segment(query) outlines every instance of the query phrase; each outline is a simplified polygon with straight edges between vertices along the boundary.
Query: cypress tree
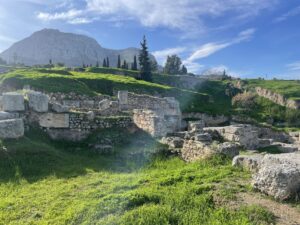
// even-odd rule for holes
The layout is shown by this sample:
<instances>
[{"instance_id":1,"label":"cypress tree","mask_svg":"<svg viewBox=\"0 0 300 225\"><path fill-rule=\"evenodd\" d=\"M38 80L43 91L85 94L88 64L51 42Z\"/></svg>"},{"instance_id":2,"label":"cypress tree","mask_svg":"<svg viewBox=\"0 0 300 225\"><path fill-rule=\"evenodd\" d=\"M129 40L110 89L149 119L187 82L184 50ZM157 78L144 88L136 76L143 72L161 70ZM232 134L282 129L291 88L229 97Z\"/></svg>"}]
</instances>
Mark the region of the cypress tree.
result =
<instances>
[{"instance_id":1,"label":"cypress tree","mask_svg":"<svg viewBox=\"0 0 300 225\"><path fill-rule=\"evenodd\" d=\"M108 67L110 67L109 63L110 64L109 62L109 58L107 56L106 65Z\"/></svg>"},{"instance_id":2,"label":"cypress tree","mask_svg":"<svg viewBox=\"0 0 300 225\"><path fill-rule=\"evenodd\" d=\"M149 57L148 49L147 44L146 38L144 35L143 40L141 43L141 48L139 56L140 72L140 79L147 81L151 81L152 79L151 69L151 65Z\"/></svg>"},{"instance_id":3,"label":"cypress tree","mask_svg":"<svg viewBox=\"0 0 300 225\"><path fill-rule=\"evenodd\" d=\"M103 67L107 67L106 59L103 60L103 66L102 64Z\"/></svg>"},{"instance_id":4,"label":"cypress tree","mask_svg":"<svg viewBox=\"0 0 300 225\"><path fill-rule=\"evenodd\" d=\"M117 68L121 68L121 58L119 54L118 57Z\"/></svg>"},{"instance_id":5,"label":"cypress tree","mask_svg":"<svg viewBox=\"0 0 300 225\"><path fill-rule=\"evenodd\" d=\"M99 62L97 60L96 65L96 67L99 67Z\"/></svg>"},{"instance_id":6,"label":"cypress tree","mask_svg":"<svg viewBox=\"0 0 300 225\"><path fill-rule=\"evenodd\" d=\"M136 54L134 57L134 61L132 65L132 70L137 70L137 61Z\"/></svg>"}]
</instances>

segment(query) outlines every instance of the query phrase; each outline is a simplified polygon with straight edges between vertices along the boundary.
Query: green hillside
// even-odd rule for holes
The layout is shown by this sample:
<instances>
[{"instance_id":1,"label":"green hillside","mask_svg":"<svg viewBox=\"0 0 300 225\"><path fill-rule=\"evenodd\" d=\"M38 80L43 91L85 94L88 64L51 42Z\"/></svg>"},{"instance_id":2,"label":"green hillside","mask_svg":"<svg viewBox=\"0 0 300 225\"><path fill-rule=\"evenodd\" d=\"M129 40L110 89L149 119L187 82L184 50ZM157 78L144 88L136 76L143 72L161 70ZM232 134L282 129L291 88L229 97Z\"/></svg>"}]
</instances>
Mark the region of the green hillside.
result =
<instances>
[{"instance_id":1,"label":"green hillside","mask_svg":"<svg viewBox=\"0 0 300 225\"><path fill-rule=\"evenodd\" d=\"M228 207L228 202L234 202L236 193L243 191L250 191L246 183L241 181L251 178L249 174L231 166L231 162L226 159L219 158L193 163L186 163L176 157L168 157L164 154L163 147L145 134L133 134L120 130L116 131L106 130L94 135L85 143L74 144L51 141L38 130L33 129L18 141L2 141L0 152L0 224L106 224L132 225L137 224L237 224L269 224L274 222L274 216L261 207L249 206ZM119 145L116 145L115 154L109 155L99 155L91 152L88 143L94 143L96 136L107 137L118 139Z\"/></svg>"},{"instance_id":2,"label":"green hillside","mask_svg":"<svg viewBox=\"0 0 300 225\"><path fill-rule=\"evenodd\" d=\"M249 79L244 81L246 87L250 88L261 87L273 91L273 92L281 94L287 98L292 99L300 99L300 81L294 80L271 80L253 79Z\"/></svg>"}]
</instances>

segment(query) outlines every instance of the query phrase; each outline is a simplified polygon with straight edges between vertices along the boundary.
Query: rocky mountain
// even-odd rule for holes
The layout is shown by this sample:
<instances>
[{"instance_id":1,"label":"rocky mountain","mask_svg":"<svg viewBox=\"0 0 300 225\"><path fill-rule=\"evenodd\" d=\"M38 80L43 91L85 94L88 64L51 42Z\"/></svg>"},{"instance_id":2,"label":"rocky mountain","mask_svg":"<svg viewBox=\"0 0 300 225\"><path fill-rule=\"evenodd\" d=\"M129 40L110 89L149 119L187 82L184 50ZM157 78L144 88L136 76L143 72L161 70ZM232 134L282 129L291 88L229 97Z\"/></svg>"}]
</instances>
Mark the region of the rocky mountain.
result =
<instances>
[{"instance_id":1,"label":"rocky mountain","mask_svg":"<svg viewBox=\"0 0 300 225\"><path fill-rule=\"evenodd\" d=\"M97 61L102 65L103 59L108 57L110 62L110 67L116 67L118 55L120 55L123 63L125 59L128 63L132 63L134 56L139 54L139 49L135 48L129 48L120 50L106 49L99 45L96 40L87 36L70 33L66 33L53 29L44 29L34 33L30 36L14 44L9 48L0 54L0 58L4 59L7 63L21 63L30 66L48 64L51 58L52 63L63 63L67 66L71 67L76 66L82 66L83 64L96 65ZM154 56L151 55L151 60L155 60Z\"/></svg>"}]
</instances>

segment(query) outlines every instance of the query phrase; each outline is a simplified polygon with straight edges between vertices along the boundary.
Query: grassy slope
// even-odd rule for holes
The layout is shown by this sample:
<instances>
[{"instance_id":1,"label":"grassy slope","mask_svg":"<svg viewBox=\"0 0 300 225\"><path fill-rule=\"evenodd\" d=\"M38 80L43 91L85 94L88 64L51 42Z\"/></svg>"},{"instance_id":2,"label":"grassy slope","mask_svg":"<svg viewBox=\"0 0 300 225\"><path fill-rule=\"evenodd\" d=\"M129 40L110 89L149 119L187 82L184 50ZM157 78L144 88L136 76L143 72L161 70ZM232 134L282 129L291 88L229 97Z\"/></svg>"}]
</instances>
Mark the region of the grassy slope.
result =
<instances>
[{"instance_id":1,"label":"grassy slope","mask_svg":"<svg viewBox=\"0 0 300 225\"><path fill-rule=\"evenodd\" d=\"M189 224L193 225L204 224L269 224L274 221L274 217L262 208L252 206L233 209L227 206L227 201L234 201L236 192L249 190L247 186L239 184L238 179L249 179L249 174L232 167L228 160L219 158L187 164L176 157L166 158L160 154L154 158L142 153L153 152L162 148L150 138L142 134L138 135L134 134L127 136L119 130L108 134L120 140L124 140L122 148L117 147L117 154L110 156L101 156L89 153L85 143L78 145L51 142L37 130L27 135L18 141L6 141L1 143L0 158L0 224L125 224ZM97 137L93 136L89 141Z\"/></svg>"},{"instance_id":2,"label":"grassy slope","mask_svg":"<svg viewBox=\"0 0 300 225\"><path fill-rule=\"evenodd\" d=\"M251 88L259 86L260 87L265 88L277 93L281 94L286 97L292 99L300 99L300 83L299 81L291 80L266 80L253 79L249 80L246 80L246 85Z\"/></svg>"}]
</instances>

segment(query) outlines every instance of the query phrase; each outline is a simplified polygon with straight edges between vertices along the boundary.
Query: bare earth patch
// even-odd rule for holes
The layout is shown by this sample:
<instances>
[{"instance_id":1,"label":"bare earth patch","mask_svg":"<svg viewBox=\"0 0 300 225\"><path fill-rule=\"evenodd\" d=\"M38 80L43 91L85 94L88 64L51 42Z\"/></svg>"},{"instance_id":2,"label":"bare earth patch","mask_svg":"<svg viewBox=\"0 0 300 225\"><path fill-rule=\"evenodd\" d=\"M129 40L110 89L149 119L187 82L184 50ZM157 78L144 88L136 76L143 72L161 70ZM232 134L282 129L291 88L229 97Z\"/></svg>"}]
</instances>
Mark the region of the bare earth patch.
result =
<instances>
[{"instance_id":1,"label":"bare earth patch","mask_svg":"<svg viewBox=\"0 0 300 225\"><path fill-rule=\"evenodd\" d=\"M257 205L261 206L265 208L276 216L276 221L278 225L300 225L300 209L295 208L288 204L284 203L277 202L273 200L267 198L261 194L255 193L239 193L237 201L241 203L239 204L252 205Z\"/></svg>"}]
</instances>

